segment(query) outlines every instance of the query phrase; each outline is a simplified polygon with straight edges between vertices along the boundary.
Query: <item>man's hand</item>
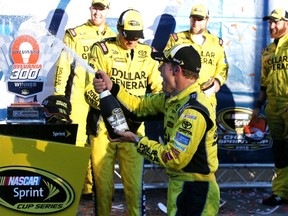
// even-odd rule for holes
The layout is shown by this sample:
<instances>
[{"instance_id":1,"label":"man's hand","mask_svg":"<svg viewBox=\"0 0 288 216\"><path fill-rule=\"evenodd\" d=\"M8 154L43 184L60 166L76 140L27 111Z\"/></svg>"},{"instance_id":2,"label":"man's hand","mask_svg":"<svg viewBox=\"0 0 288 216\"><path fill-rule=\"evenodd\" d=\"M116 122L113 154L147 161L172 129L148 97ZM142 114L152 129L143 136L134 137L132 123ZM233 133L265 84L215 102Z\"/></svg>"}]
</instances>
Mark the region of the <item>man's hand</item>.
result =
<instances>
[{"instance_id":1,"label":"man's hand","mask_svg":"<svg viewBox=\"0 0 288 216\"><path fill-rule=\"evenodd\" d=\"M95 91L99 94L105 90L106 89L108 89L110 91L112 89L113 83L110 79L110 77L103 71L99 70L96 72L96 76L93 80L93 84Z\"/></svg>"},{"instance_id":2,"label":"man's hand","mask_svg":"<svg viewBox=\"0 0 288 216\"><path fill-rule=\"evenodd\" d=\"M214 82L215 90L214 88L214 93L217 93L220 89L220 85L219 81L215 79Z\"/></svg>"},{"instance_id":3,"label":"man's hand","mask_svg":"<svg viewBox=\"0 0 288 216\"><path fill-rule=\"evenodd\" d=\"M116 130L116 129L113 131L121 137L113 139L109 137L108 138L110 142L131 142L136 143L138 137L137 135L130 131L124 131Z\"/></svg>"}]
</instances>

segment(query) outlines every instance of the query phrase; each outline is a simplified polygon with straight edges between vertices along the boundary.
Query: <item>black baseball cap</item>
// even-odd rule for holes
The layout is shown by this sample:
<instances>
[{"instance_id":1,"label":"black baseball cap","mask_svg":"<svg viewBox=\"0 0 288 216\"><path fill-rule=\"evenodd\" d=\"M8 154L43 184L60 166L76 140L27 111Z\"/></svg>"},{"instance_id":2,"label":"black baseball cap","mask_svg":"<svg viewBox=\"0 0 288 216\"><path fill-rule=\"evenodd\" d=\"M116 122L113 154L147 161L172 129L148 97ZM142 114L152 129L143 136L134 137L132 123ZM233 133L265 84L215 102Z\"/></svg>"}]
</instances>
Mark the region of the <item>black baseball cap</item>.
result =
<instances>
[{"instance_id":1,"label":"black baseball cap","mask_svg":"<svg viewBox=\"0 0 288 216\"><path fill-rule=\"evenodd\" d=\"M43 100L42 105L48 109L46 110L50 113L56 114L63 114L67 116L69 116L71 112L72 108L70 101L63 95L51 95L49 96Z\"/></svg>"},{"instance_id":2,"label":"black baseball cap","mask_svg":"<svg viewBox=\"0 0 288 216\"><path fill-rule=\"evenodd\" d=\"M186 69L193 72L199 73L201 68L201 59L199 53L190 45L186 45L182 44L180 45L175 45L173 46L169 49L163 52L153 52L151 53L151 57L155 60L162 62L172 62L179 65L185 69Z\"/></svg>"}]
</instances>

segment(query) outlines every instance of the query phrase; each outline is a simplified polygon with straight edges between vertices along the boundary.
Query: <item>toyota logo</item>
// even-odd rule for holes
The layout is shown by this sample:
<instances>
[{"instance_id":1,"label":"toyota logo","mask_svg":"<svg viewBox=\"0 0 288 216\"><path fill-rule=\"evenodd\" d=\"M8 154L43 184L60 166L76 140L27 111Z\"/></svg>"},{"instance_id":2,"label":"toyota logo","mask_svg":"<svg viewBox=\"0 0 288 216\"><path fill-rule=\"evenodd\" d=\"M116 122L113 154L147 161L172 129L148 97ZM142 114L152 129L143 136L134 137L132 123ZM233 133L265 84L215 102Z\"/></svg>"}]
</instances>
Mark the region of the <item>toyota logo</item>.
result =
<instances>
[{"instance_id":1,"label":"toyota logo","mask_svg":"<svg viewBox=\"0 0 288 216\"><path fill-rule=\"evenodd\" d=\"M186 121L182 122L182 127L185 129L191 129L192 128L192 124L189 122Z\"/></svg>"}]
</instances>

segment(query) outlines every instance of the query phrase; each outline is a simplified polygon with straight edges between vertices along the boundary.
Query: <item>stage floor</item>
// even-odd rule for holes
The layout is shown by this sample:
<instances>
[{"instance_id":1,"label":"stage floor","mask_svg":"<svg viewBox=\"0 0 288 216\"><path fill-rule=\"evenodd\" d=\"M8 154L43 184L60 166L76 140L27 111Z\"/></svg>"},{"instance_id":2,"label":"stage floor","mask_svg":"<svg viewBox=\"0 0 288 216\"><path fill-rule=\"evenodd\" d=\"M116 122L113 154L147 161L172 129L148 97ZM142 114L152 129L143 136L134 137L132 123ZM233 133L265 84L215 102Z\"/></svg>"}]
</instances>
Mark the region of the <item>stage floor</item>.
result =
<instances>
[{"instance_id":1,"label":"stage floor","mask_svg":"<svg viewBox=\"0 0 288 216\"><path fill-rule=\"evenodd\" d=\"M261 204L262 198L270 196L271 189L267 188L245 188L241 189L237 188L221 189L221 198L224 203L220 208L218 216L235 216L268 215L279 216L288 215L288 205L284 205L276 207L268 207ZM158 206L159 203L166 205L166 189L147 189L146 192L146 216L162 216L166 215ZM122 216L127 215L126 211L125 200L122 189L115 190L115 195L113 204L111 212L111 216ZM94 216L93 211L93 202L81 199L78 210L77 216Z\"/></svg>"}]
</instances>

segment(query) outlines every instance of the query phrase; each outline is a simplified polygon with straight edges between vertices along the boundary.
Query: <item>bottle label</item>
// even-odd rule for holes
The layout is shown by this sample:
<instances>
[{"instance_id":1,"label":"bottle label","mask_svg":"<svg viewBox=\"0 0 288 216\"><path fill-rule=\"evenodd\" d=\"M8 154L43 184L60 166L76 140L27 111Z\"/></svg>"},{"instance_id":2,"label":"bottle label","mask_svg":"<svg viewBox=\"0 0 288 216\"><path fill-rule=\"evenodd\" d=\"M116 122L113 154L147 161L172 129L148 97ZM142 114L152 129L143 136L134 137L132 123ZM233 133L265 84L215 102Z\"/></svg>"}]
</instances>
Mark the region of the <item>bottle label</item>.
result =
<instances>
[{"instance_id":1,"label":"bottle label","mask_svg":"<svg viewBox=\"0 0 288 216\"><path fill-rule=\"evenodd\" d=\"M129 128L124 115L123 111L119 108L114 108L112 112L112 115L107 118L108 122L109 122L113 129L118 129L116 130L124 131L129 130Z\"/></svg>"},{"instance_id":2,"label":"bottle label","mask_svg":"<svg viewBox=\"0 0 288 216\"><path fill-rule=\"evenodd\" d=\"M108 96L111 95L110 91L106 90L105 90L100 94L100 98L103 98Z\"/></svg>"}]
</instances>

